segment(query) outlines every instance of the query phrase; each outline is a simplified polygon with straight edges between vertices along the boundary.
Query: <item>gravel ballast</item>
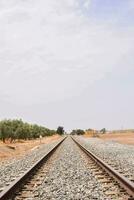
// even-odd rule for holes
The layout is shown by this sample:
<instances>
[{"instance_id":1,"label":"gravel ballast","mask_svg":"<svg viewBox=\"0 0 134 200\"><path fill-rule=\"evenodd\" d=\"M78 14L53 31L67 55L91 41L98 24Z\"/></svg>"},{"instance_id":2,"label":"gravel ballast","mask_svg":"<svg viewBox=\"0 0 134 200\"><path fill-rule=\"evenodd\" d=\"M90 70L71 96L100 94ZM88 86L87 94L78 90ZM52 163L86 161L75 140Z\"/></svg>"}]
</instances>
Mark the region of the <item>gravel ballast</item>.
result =
<instances>
[{"instance_id":1,"label":"gravel ballast","mask_svg":"<svg viewBox=\"0 0 134 200\"><path fill-rule=\"evenodd\" d=\"M84 158L84 154L79 148L72 140L69 136L61 145L56 152L53 158L54 162L41 185L37 189L36 194L38 193L36 200L39 199L44 200L42 199L49 200L94 200L96 199L103 200L107 199L102 191L102 190L101 186L93 176L90 170L88 169L87 164L87 158Z\"/></svg>"},{"instance_id":2,"label":"gravel ballast","mask_svg":"<svg viewBox=\"0 0 134 200\"><path fill-rule=\"evenodd\" d=\"M126 176L129 180L134 181L134 146L130 145L120 144L114 141L103 141L102 139L96 138L85 138L82 136L76 136L75 138L85 147L96 155L102 159L110 165L120 172L123 172L124 176Z\"/></svg>"},{"instance_id":3,"label":"gravel ballast","mask_svg":"<svg viewBox=\"0 0 134 200\"><path fill-rule=\"evenodd\" d=\"M23 156L20 158L15 158L11 160L11 159L0 164L0 191L1 191L13 181L22 174L36 162L51 149L58 143L61 139L58 140L53 142L49 144L43 144L37 148L33 150L29 151L29 153L24 156Z\"/></svg>"}]
</instances>

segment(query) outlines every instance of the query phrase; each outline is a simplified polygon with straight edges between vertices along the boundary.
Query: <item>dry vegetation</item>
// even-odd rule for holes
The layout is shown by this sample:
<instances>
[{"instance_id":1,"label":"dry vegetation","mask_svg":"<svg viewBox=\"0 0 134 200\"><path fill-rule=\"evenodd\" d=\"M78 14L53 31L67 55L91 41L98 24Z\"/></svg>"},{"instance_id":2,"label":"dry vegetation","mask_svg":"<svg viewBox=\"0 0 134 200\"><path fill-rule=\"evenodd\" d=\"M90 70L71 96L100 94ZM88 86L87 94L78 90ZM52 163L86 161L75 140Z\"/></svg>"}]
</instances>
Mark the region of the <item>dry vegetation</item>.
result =
<instances>
[{"instance_id":1,"label":"dry vegetation","mask_svg":"<svg viewBox=\"0 0 134 200\"><path fill-rule=\"evenodd\" d=\"M110 134L106 134L100 135L100 138L107 141L110 140L118 142L122 144L125 144L134 145L134 133L108 133Z\"/></svg>"},{"instance_id":2,"label":"dry vegetation","mask_svg":"<svg viewBox=\"0 0 134 200\"><path fill-rule=\"evenodd\" d=\"M110 140L118 142L122 144L125 144L134 145L134 132L127 132L121 133L123 132L119 133L121 132L115 132L113 133L99 134L99 138L103 139L105 141L112 141ZM94 134L91 132L87 133L83 136L86 137L93 137Z\"/></svg>"},{"instance_id":3,"label":"dry vegetation","mask_svg":"<svg viewBox=\"0 0 134 200\"><path fill-rule=\"evenodd\" d=\"M56 135L53 136L45 137L41 139L41 143L40 144L40 139L30 140L24 141L26 140L16 141L15 143L9 144L11 143L7 143L5 144L1 142L3 141L0 141L0 161L7 159L13 158L15 157L19 157L26 154L27 153L32 150L39 147L42 144L47 144L52 142L55 141L61 137L62 136Z\"/></svg>"},{"instance_id":4,"label":"dry vegetation","mask_svg":"<svg viewBox=\"0 0 134 200\"><path fill-rule=\"evenodd\" d=\"M98 136L97 132L93 130L89 131L87 131L89 130L85 131L85 133L84 137L93 137Z\"/></svg>"}]
</instances>

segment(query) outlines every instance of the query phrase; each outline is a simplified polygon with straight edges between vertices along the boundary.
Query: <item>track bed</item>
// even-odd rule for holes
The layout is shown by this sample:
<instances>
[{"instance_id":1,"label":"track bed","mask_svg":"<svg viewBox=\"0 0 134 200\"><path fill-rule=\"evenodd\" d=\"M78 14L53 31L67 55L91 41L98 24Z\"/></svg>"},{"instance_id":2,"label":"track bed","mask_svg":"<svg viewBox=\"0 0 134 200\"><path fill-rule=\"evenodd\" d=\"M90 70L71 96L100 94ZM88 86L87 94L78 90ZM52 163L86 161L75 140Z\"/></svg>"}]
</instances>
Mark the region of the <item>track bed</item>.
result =
<instances>
[{"instance_id":1,"label":"track bed","mask_svg":"<svg viewBox=\"0 0 134 200\"><path fill-rule=\"evenodd\" d=\"M27 177L27 179L22 182L14 191L14 195L11 196L7 199L14 200L20 200L24 199L31 200L44 200L42 199L49 200L94 200L108 200L112 199L117 200L132 199L124 189L110 176L95 163L94 163L92 159L87 156L72 139L71 137L67 137L55 150L47 160L43 163Z\"/></svg>"}]
</instances>

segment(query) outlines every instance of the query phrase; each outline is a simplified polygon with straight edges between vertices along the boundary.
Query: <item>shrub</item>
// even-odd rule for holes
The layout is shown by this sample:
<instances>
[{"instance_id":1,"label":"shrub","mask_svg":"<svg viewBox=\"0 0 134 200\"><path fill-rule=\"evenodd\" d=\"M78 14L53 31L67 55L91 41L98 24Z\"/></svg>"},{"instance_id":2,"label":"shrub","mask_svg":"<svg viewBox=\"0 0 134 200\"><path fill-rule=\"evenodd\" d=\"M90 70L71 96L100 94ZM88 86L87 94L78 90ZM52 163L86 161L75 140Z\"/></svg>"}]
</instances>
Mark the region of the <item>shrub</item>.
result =
<instances>
[{"instance_id":1,"label":"shrub","mask_svg":"<svg viewBox=\"0 0 134 200\"><path fill-rule=\"evenodd\" d=\"M58 127L56 132L58 133L56 134L63 135L64 133L64 128L61 126Z\"/></svg>"},{"instance_id":2,"label":"shrub","mask_svg":"<svg viewBox=\"0 0 134 200\"><path fill-rule=\"evenodd\" d=\"M75 129L77 130L72 130L71 134L74 135L84 135L85 133L85 131L80 129Z\"/></svg>"},{"instance_id":3,"label":"shrub","mask_svg":"<svg viewBox=\"0 0 134 200\"><path fill-rule=\"evenodd\" d=\"M11 142L17 139L23 139L27 140L28 139L32 139L39 138L40 135L44 136L48 136L52 135L56 133L56 131L52 130L49 129L42 126L39 126L35 124L34 125L27 123L25 123L21 120L3 120L1 121L0 122L0 138L4 143L6 140L10 140L10 142Z\"/></svg>"}]
</instances>

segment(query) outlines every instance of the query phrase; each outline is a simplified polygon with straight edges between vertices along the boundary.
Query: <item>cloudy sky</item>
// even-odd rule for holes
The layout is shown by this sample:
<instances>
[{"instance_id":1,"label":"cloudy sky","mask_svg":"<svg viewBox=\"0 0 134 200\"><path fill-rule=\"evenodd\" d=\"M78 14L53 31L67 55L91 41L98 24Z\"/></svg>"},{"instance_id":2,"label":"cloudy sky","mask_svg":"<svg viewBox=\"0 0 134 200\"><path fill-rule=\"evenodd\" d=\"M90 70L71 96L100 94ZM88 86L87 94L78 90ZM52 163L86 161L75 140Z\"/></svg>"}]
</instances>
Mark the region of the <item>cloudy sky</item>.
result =
<instances>
[{"instance_id":1,"label":"cloudy sky","mask_svg":"<svg viewBox=\"0 0 134 200\"><path fill-rule=\"evenodd\" d=\"M134 36L134 0L62 0L0 0L0 119L7 118L21 118L25 121L42 124L50 128L55 128L59 125L63 125L67 131L74 128L95 128L99 129L105 127L109 129L126 128L134 128Z\"/></svg>"}]
</instances>

